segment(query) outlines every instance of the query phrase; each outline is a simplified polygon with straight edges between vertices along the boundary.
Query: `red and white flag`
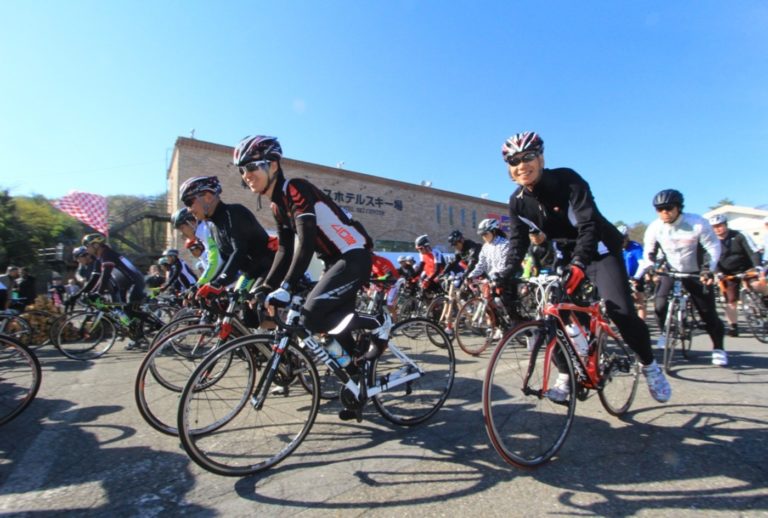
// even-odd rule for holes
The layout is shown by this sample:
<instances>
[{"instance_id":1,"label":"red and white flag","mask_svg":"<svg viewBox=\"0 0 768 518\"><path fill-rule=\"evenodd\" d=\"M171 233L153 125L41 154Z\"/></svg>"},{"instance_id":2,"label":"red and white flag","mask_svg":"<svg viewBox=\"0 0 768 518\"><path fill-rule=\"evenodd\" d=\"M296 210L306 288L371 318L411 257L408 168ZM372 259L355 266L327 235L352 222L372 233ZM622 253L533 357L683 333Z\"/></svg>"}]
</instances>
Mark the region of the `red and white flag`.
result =
<instances>
[{"instance_id":1,"label":"red and white flag","mask_svg":"<svg viewBox=\"0 0 768 518\"><path fill-rule=\"evenodd\" d=\"M68 214L103 234L108 236L108 210L106 197L95 194L72 191L60 199L51 202L54 207Z\"/></svg>"}]
</instances>

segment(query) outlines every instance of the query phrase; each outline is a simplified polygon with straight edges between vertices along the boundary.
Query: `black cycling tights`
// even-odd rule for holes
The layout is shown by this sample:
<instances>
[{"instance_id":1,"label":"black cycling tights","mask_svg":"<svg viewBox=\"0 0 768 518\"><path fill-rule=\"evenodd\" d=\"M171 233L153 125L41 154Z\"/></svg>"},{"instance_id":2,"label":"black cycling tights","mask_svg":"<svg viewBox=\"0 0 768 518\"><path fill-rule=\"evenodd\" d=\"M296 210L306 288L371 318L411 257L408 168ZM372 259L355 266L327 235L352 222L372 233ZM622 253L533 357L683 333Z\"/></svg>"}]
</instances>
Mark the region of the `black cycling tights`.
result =
<instances>
[{"instance_id":1,"label":"black cycling tights","mask_svg":"<svg viewBox=\"0 0 768 518\"><path fill-rule=\"evenodd\" d=\"M356 249L344 253L323 275L315 287L308 295L302 311L305 327L314 334L327 332L335 328L350 314L354 314L357 294L361 287L370 281L372 258L371 252L366 249ZM381 324L374 318L355 315L341 333L335 335L341 345L349 352L354 352L354 342L351 332L357 329L374 329Z\"/></svg>"},{"instance_id":2,"label":"black cycling tights","mask_svg":"<svg viewBox=\"0 0 768 518\"><path fill-rule=\"evenodd\" d=\"M690 295L692 301L706 327L706 330L712 341L714 349L723 349L725 329L722 321L717 314L714 287L705 288L699 279L693 278L682 279L683 285ZM655 298L655 312L660 329L664 328L668 304L668 295L672 288L675 279L668 277L661 277L658 283Z\"/></svg>"}]
</instances>

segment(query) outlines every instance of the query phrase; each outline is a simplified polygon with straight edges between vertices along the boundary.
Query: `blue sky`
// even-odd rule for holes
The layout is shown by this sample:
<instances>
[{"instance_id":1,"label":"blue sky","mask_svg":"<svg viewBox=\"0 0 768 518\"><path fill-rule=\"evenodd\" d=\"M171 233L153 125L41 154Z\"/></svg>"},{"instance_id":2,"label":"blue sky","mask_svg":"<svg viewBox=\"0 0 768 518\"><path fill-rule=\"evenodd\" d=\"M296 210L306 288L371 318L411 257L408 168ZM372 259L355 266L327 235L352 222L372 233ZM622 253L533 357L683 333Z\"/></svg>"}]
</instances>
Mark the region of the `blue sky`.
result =
<instances>
[{"instance_id":1,"label":"blue sky","mask_svg":"<svg viewBox=\"0 0 768 518\"><path fill-rule=\"evenodd\" d=\"M409 182L431 181L435 187L505 202L513 188L499 153L502 140L516 132L533 128L544 137L547 167L572 167L588 180L602 212L612 221L650 221L654 216L650 201L655 191L672 187L685 192L687 210L701 213L726 196L747 207L768 204L768 2L662 1L527 2L411 1L158 2L34 1L0 3L0 185L16 195L39 193L53 199L73 189L104 194L156 194L164 191L166 165L176 138L194 133L200 139L232 146L245 135L261 133L279 136L287 156Z\"/></svg>"}]
</instances>

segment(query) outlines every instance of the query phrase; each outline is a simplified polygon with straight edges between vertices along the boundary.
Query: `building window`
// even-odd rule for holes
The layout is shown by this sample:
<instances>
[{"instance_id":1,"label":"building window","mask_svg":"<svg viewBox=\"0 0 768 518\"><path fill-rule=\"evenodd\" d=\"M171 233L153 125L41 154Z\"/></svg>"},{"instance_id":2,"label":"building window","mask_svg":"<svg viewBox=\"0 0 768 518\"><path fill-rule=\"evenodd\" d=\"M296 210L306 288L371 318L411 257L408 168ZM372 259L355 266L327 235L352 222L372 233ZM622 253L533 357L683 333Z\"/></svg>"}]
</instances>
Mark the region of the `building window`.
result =
<instances>
[{"instance_id":1,"label":"building window","mask_svg":"<svg viewBox=\"0 0 768 518\"><path fill-rule=\"evenodd\" d=\"M466 212L464 208L461 208L460 213L461 226L463 229L466 225L466 223L465 212Z\"/></svg>"},{"instance_id":2,"label":"building window","mask_svg":"<svg viewBox=\"0 0 768 518\"><path fill-rule=\"evenodd\" d=\"M454 207L450 206L448 208L448 213L449 225L452 226L454 225L453 218L453 208Z\"/></svg>"},{"instance_id":3,"label":"building window","mask_svg":"<svg viewBox=\"0 0 768 518\"><path fill-rule=\"evenodd\" d=\"M475 229L477 228L477 215L476 210L473 210L472 213L472 228Z\"/></svg>"},{"instance_id":4,"label":"building window","mask_svg":"<svg viewBox=\"0 0 768 518\"><path fill-rule=\"evenodd\" d=\"M439 204L436 204L436 220L438 224L441 224L441 204L437 203Z\"/></svg>"}]
</instances>

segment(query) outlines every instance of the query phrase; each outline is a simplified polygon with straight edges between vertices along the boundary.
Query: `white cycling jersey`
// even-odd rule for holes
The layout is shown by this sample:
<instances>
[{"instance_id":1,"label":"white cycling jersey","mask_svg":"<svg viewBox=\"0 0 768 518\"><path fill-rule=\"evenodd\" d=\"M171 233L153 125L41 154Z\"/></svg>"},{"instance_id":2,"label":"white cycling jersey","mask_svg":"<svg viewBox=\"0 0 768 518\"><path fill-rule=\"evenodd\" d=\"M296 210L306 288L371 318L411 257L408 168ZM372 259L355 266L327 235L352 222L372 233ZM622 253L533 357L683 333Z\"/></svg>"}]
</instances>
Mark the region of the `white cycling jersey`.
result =
<instances>
[{"instance_id":1,"label":"white cycling jersey","mask_svg":"<svg viewBox=\"0 0 768 518\"><path fill-rule=\"evenodd\" d=\"M651 257L658 244L672 270L682 273L697 273L701 271L703 266L699 264L698 248L701 244L709 259L709 270L714 272L721 253L721 245L711 226L705 218L695 214L683 213L672 223L664 223L659 218L650 223L645 232L643 258L633 278L639 279L653 263Z\"/></svg>"},{"instance_id":2,"label":"white cycling jersey","mask_svg":"<svg viewBox=\"0 0 768 518\"><path fill-rule=\"evenodd\" d=\"M490 277L495 273L500 272L505 270L506 261L509 250L509 240L501 236L497 236L489 243L483 243L477 263L474 269L468 274L468 278L473 278L484 274Z\"/></svg>"}]
</instances>

